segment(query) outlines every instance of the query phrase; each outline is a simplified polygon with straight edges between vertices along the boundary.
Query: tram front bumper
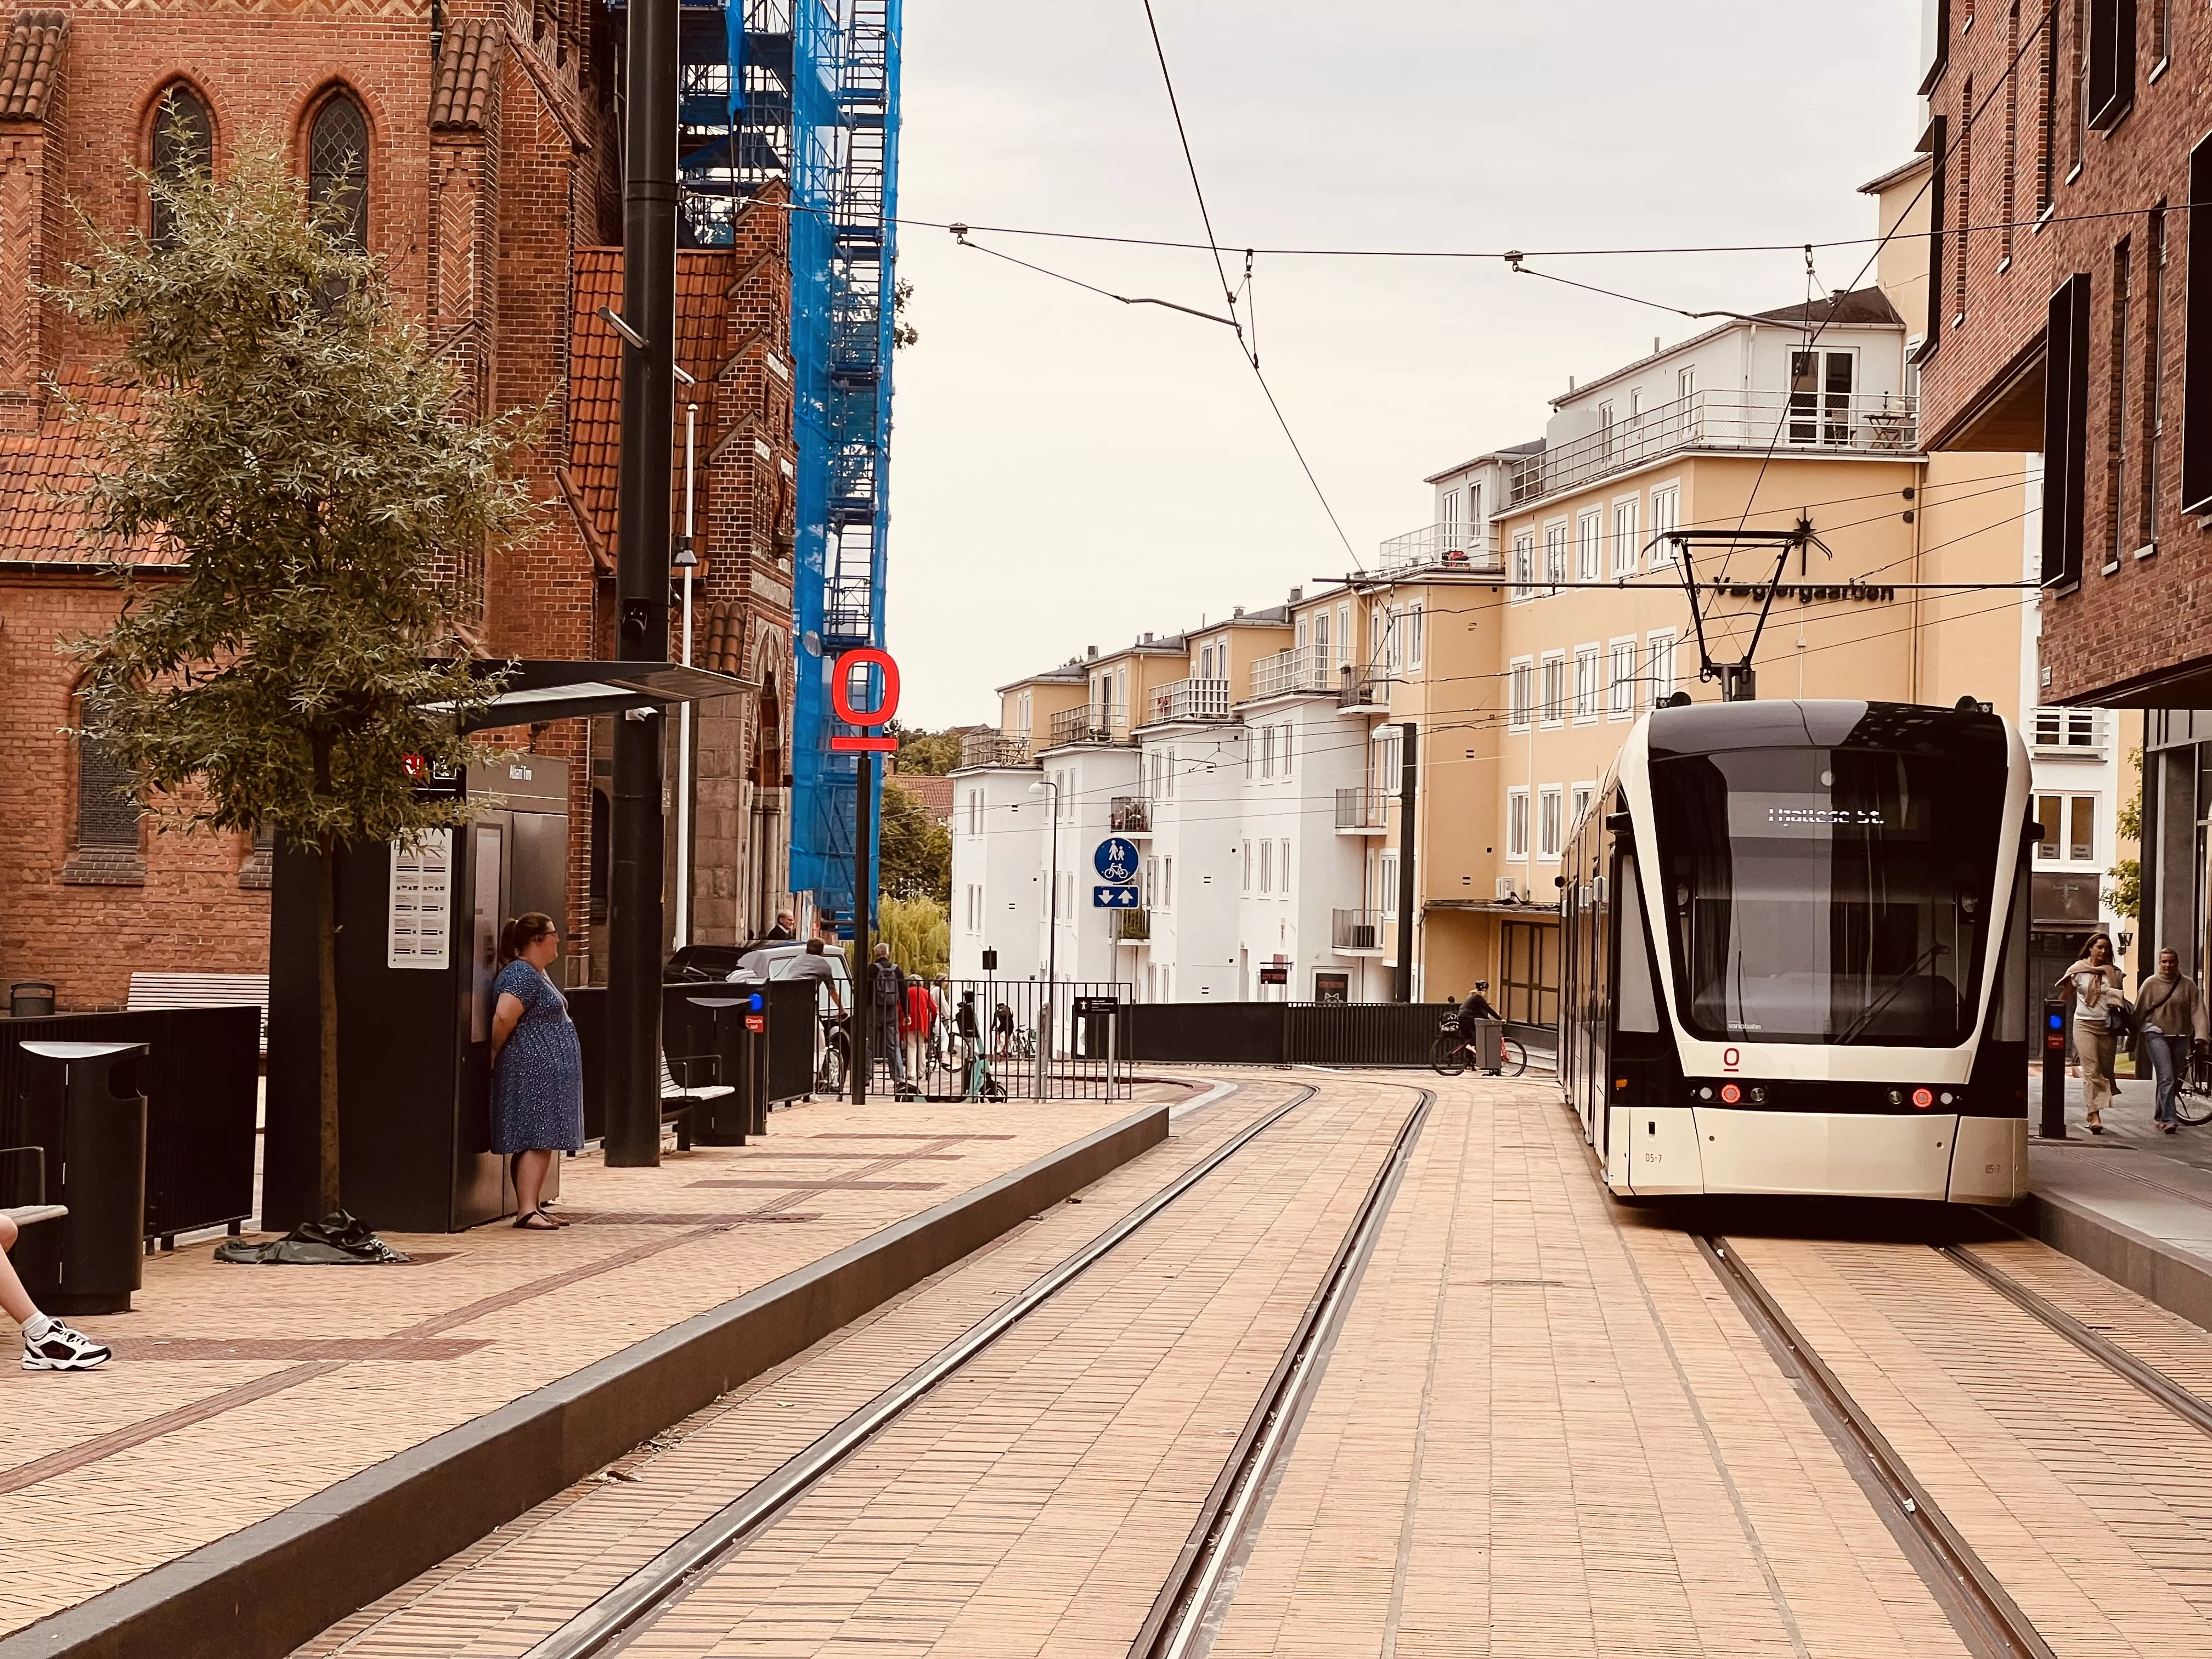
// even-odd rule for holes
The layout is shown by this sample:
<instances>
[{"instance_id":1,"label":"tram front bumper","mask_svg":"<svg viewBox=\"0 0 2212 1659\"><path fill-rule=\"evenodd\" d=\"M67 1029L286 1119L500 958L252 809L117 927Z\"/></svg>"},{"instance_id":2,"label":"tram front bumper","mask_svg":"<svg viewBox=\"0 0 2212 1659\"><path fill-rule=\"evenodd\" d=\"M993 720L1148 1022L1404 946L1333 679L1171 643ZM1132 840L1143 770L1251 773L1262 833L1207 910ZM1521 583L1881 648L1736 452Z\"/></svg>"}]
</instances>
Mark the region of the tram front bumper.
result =
<instances>
[{"instance_id":1,"label":"tram front bumper","mask_svg":"<svg viewBox=\"0 0 2212 1659\"><path fill-rule=\"evenodd\" d=\"M1639 1196L1707 1194L1856 1196L2007 1205L2025 1192L2027 1125L2023 1118L1961 1117L1954 1115L1818 1114L1706 1108L1613 1108L1607 1169L1609 1185Z\"/></svg>"}]
</instances>

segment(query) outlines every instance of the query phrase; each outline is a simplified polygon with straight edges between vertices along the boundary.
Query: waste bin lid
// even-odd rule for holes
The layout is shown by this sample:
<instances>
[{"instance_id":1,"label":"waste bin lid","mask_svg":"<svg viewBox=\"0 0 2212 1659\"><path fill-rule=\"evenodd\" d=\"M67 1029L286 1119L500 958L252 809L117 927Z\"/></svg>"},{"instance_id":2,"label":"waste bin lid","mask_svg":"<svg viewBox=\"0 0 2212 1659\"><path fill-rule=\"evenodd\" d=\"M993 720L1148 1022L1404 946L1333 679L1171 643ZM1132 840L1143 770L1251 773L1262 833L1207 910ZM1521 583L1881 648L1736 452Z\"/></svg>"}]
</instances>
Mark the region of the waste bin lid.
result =
<instances>
[{"instance_id":1,"label":"waste bin lid","mask_svg":"<svg viewBox=\"0 0 2212 1659\"><path fill-rule=\"evenodd\" d=\"M137 1042L25 1042L18 1045L25 1051L41 1057L68 1060L88 1059L130 1052L146 1052L149 1045Z\"/></svg>"},{"instance_id":2,"label":"waste bin lid","mask_svg":"<svg viewBox=\"0 0 2212 1659\"><path fill-rule=\"evenodd\" d=\"M693 1006L712 1009L718 1009L744 1006L746 999L690 997L686 1000Z\"/></svg>"}]
</instances>

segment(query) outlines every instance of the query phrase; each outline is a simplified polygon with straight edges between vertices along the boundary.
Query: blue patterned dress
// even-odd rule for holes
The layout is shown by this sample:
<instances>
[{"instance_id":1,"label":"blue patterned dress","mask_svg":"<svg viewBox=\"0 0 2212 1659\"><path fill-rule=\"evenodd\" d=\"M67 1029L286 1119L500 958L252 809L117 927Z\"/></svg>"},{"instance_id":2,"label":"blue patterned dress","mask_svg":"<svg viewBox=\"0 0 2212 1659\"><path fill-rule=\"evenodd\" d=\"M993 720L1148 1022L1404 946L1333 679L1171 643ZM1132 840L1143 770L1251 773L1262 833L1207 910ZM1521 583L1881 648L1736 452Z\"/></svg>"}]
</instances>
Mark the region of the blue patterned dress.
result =
<instances>
[{"instance_id":1,"label":"blue patterned dress","mask_svg":"<svg viewBox=\"0 0 2212 1659\"><path fill-rule=\"evenodd\" d=\"M579 1040L563 994L532 963L517 958L501 969L493 987L494 1009L501 993L514 995L525 1011L497 1056L493 1078L492 1150L500 1155L538 1149L580 1150L584 1137L581 1066Z\"/></svg>"}]
</instances>

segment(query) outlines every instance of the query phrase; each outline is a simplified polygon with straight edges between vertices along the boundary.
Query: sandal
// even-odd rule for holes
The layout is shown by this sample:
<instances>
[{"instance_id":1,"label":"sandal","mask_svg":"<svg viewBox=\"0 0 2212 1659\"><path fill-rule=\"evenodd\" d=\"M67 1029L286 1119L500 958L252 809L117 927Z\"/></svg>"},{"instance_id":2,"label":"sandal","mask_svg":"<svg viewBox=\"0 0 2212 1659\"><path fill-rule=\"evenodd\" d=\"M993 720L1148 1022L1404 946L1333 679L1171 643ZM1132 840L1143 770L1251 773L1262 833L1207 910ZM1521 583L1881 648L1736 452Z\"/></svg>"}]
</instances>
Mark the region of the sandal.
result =
<instances>
[{"instance_id":1,"label":"sandal","mask_svg":"<svg viewBox=\"0 0 2212 1659\"><path fill-rule=\"evenodd\" d=\"M533 1210L519 1216L512 1224L517 1230L540 1231L559 1231L562 1224L538 1210Z\"/></svg>"}]
</instances>

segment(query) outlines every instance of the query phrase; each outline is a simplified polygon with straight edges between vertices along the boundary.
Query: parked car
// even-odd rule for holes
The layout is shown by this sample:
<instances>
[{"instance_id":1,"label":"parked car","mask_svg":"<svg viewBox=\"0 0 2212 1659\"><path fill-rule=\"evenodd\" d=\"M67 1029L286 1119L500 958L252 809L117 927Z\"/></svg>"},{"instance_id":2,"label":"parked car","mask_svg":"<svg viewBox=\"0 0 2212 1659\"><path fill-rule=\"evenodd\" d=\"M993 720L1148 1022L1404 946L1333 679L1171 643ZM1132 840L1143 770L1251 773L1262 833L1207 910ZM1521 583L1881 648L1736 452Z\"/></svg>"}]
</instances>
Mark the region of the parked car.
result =
<instances>
[{"instance_id":1,"label":"parked car","mask_svg":"<svg viewBox=\"0 0 2212 1659\"><path fill-rule=\"evenodd\" d=\"M737 983L757 982L789 978L799 959L807 953L804 941L776 941L757 945L744 951L725 979ZM829 948L823 951L848 1012L856 1006L854 991L848 962L841 949ZM817 998L823 1012L833 1012L836 1006L825 987Z\"/></svg>"}]
</instances>

